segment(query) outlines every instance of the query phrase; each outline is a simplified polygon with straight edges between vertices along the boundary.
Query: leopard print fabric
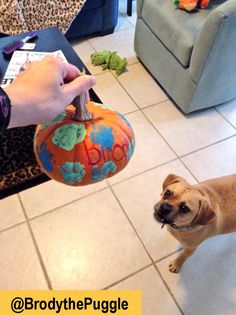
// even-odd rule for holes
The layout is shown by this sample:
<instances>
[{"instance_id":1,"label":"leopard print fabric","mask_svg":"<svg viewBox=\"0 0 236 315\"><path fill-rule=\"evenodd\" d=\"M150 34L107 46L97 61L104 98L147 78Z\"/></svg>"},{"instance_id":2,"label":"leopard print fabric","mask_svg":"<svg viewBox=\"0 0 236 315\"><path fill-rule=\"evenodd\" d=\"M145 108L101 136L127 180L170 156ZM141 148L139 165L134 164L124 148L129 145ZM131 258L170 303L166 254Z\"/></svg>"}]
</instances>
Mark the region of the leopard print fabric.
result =
<instances>
[{"instance_id":1,"label":"leopard print fabric","mask_svg":"<svg viewBox=\"0 0 236 315\"><path fill-rule=\"evenodd\" d=\"M6 189L11 189L17 186L18 185L28 182L36 177L37 177L42 174L42 173L39 166L37 165L33 165L35 166L29 166L29 167L18 170L0 177L0 200L1 198L1 192L5 193Z\"/></svg>"},{"instance_id":2,"label":"leopard print fabric","mask_svg":"<svg viewBox=\"0 0 236 315\"><path fill-rule=\"evenodd\" d=\"M13 35L29 31L41 29L56 26L64 33L68 30L71 24L82 8L86 1L86 0L14 0L0 0L0 32L6 34Z\"/></svg>"},{"instance_id":3,"label":"leopard print fabric","mask_svg":"<svg viewBox=\"0 0 236 315\"><path fill-rule=\"evenodd\" d=\"M28 126L24 127L8 129L0 133L0 144L1 142L0 151L0 200L1 198L1 192L26 182L30 182L30 180L35 178L41 175L42 173L36 161L33 149L33 139L35 131L35 126Z\"/></svg>"}]
</instances>

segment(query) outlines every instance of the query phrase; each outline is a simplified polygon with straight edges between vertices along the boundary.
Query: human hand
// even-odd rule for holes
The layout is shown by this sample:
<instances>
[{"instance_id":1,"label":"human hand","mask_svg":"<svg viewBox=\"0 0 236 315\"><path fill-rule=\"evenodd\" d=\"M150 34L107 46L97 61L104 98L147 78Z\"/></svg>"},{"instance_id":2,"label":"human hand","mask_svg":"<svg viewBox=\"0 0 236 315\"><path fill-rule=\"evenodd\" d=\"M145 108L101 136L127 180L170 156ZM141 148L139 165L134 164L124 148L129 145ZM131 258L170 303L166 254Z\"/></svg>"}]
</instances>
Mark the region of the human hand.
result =
<instances>
[{"instance_id":1,"label":"human hand","mask_svg":"<svg viewBox=\"0 0 236 315\"><path fill-rule=\"evenodd\" d=\"M28 66L26 70L20 73L11 84L4 89L11 101L12 106L10 123L8 128L23 126L40 123L44 123L53 119L64 110L67 105L71 104L75 97L83 93L86 93L95 83L95 77L87 75L81 75L80 71L72 64L62 62L61 60L51 56L39 61L33 62Z\"/></svg>"}]
</instances>

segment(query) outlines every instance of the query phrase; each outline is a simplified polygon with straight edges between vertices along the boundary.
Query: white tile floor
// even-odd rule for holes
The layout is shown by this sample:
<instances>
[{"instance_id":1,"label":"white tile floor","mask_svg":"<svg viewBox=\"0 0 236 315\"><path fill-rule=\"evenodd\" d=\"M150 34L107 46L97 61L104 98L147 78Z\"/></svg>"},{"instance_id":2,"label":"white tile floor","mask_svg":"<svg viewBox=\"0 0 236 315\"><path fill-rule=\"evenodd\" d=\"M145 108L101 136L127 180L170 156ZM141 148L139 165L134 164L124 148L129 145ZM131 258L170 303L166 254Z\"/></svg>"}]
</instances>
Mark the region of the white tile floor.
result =
<instances>
[{"instance_id":1,"label":"white tile floor","mask_svg":"<svg viewBox=\"0 0 236 315\"><path fill-rule=\"evenodd\" d=\"M193 183L211 177L219 176L236 172L236 101L211 109L185 116L171 103L161 89L139 62L133 49L135 14L131 17L126 16L126 0L120 2L119 22L114 34L103 37L98 37L76 43L74 47L92 73L97 76L97 85L95 89L101 99L115 109L126 115L134 129L137 143L134 157L126 169L113 178L93 186L78 188L67 187L51 181L0 201L0 289L101 289L105 288L120 289L143 289L143 315L150 315L236 315L236 234L227 235L206 241L186 263L179 275L169 273L168 264L179 248L179 243L153 220L153 206L161 191L161 183L169 172L180 174ZM113 71L102 72L99 67L92 67L88 57L96 49L116 50L120 55L128 58L128 71L117 78Z\"/></svg>"}]
</instances>

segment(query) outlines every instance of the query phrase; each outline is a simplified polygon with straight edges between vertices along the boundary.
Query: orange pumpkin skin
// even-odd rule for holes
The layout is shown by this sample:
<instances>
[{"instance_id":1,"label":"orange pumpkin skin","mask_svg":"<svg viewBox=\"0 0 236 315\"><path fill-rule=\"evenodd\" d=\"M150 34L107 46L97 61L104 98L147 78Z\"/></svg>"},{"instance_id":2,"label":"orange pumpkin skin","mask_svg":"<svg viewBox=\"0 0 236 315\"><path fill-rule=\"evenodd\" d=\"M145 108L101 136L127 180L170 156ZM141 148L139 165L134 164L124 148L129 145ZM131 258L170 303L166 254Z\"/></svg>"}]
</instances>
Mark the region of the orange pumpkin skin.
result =
<instances>
[{"instance_id":1,"label":"orange pumpkin skin","mask_svg":"<svg viewBox=\"0 0 236 315\"><path fill-rule=\"evenodd\" d=\"M67 109L52 122L37 126L34 139L34 150L37 161L44 172L51 178L65 184L75 186L91 184L112 176L122 170L127 164L133 154L135 142L133 130L127 120L120 114L107 108L100 104L89 102L86 107L92 114L92 120L83 122L74 120L75 109L72 105L67 107Z\"/></svg>"}]
</instances>

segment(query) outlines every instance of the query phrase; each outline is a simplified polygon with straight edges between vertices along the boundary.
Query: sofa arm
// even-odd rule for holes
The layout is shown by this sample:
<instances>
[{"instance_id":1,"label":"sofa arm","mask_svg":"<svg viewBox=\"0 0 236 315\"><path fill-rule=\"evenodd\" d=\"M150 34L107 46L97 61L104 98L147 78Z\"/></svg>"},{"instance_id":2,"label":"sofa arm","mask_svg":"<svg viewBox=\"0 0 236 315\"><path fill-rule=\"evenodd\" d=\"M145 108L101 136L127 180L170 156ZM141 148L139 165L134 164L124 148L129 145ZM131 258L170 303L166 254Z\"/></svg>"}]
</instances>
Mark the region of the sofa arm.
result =
<instances>
[{"instance_id":1,"label":"sofa arm","mask_svg":"<svg viewBox=\"0 0 236 315\"><path fill-rule=\"evenodd\" d=\"M209 78L216 80L219 75L229 80L232 75L236 78L236 60L235 56L236 46L236 0L228 0L216 8L210 13L196 39L193 50L190 63L190 74L193 80L197 83L200 81L202 74L206 72L210 73Z\"/></svg>"},{"instance_id":2,"label":"sofa arm","mask_svg":"<svg viewBox=\"0 0 236 315\"><path fill-rule=\"evenodd\" d=\"M137 10L136 8L137 14L137 18L141 18L142 14L142 12L144 0L137 0Z\"/></svg>"}]
</instances>

